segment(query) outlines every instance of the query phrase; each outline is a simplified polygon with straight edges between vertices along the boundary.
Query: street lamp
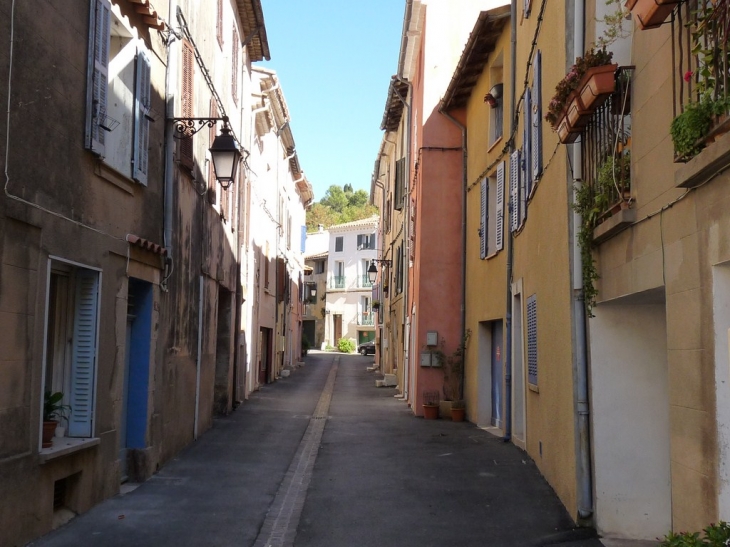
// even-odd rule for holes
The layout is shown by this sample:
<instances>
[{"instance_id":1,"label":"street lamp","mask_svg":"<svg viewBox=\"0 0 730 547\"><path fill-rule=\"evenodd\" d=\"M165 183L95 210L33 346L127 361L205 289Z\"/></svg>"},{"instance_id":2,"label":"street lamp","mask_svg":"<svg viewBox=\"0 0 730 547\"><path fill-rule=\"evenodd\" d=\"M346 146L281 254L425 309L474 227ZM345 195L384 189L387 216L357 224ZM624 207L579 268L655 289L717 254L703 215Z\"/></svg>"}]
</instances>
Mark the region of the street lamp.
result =
<instances>
[{"instance_id":1,"label":"street lamp","mask_svg":"<svg viewBox=\"0 0 730 547\"><path fill-rule=\"evenodd\" d=\"M377 278L378 271L376 265L378 263L384 264L389 267L391 266L391 261L386 259L372 259L369 267L367 271L368 277L371 284L374 284Z\"/></svg>"},{"instance_id":2,"label":"street lamp","mask_svg":"<svg viewBox=\"0 0 730 547\"><path fill-rule=\"evenodd\" d=\"M242 157L241 151L235 138L232 134L227 116L210 118L172 118L176 138L190 138L204 127L213 128L219 120L223 122L220 134L216 136L209 150L211 154L215 176L223 189L228 189L235 180L236 171Z\"/></svg>"}]
</instances>

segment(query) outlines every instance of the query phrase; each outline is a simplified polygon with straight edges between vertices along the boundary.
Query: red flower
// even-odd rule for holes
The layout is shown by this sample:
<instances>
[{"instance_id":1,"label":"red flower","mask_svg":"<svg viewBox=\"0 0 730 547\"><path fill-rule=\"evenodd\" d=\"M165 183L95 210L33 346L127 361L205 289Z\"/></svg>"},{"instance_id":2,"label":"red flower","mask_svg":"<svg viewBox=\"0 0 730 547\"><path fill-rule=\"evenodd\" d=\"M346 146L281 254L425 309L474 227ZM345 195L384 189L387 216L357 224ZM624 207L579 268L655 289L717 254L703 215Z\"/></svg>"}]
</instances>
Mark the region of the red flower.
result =
<instances>
[{"instance_id":1,"label":"red flower","mask_svg":"<svg viewBox=\"0 0 730 547\"><path fill-rule=\"evenodd\" d=\"M694 73L692 72L694 71L687 71L684 75L684 81L689 83Z\"/></svg>"}]
</instances>

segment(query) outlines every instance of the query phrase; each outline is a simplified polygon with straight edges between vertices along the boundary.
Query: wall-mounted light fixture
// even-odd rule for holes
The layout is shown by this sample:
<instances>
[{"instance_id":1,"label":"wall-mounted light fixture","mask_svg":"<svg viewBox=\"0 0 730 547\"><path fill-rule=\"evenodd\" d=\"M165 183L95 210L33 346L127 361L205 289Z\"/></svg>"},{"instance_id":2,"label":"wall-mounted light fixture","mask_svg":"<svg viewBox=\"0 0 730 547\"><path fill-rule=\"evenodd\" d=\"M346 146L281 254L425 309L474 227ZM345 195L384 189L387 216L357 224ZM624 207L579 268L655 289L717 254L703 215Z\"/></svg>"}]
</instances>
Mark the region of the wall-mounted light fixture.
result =
<instances>
[{"instance_id":1,"label":"wall-mounted light fixture","mask_svg":"<svg viewBox=\"0 0 730 547\"><path fill-rule=\"evenodd\" d=\"M389 267L390 267L392 263L391 260L383 259L372 259L369 267L367 271L368 277L371 284L376 282L378 272L377 268L376 263L384 264Z\"/></svg>"},{"instance_id":2,"label":"wall-mounted light fixture","mask_svg":"<svg viewBox=\"0 0 730 547\"><path fill-rule=\"evenodd\" d=\"M175 138L190 138L204 127L213 128L219 120L223 122L220 134L216 136L209 150L211 154L215 176L223 189L228 189L235 180L236 173L242 154L235 139L231 133L228 116L217 118L173 118Z\"/></svg>"},{"instance_id":3,"label":"wall-mounted light fixture","mask_svg":"<svg viewBox=\"0 0 730 547\"><path fill-rule=\"evenodd\" d=\"M500 83L493 86L488 93L484 96L484 102L488 104L492 108L497 108L500 103L500 99L502 98L503 84Z\"/></svg>"}]
</instances>

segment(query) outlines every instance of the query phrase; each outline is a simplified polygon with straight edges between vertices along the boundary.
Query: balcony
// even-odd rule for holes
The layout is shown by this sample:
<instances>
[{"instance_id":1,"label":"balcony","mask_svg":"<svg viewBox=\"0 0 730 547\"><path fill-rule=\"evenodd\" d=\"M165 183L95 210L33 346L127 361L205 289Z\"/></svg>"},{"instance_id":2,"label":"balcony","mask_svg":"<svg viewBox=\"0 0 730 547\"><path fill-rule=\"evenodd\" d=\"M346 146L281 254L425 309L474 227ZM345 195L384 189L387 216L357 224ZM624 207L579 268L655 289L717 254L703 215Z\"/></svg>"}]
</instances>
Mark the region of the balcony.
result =
<instances>
[{"instance_id":1,"label":"balcony","mask_svg":"<svg viewBox=\"0 0 730 547\"><path fill-rule=\"evenodd\" d=\"M630 223L635 221L635 210L631 208L632 201L631 190L631 157L630 153L631 133L631 118L630 89L633 72L633 67L619 67L616 72L616 83L615 90L600 107L593 112L581 133L583 183L576 192L576 207L582 215L585 225L593 231L593 242L597 244L613 236Z\"/></svg>"},{"instance_id":2,"label":"balcony","mask_svg":"<svg viewBox=\"0 0 730 547\"><path fill-rule=\"evenodd\" d=\"M365 274L363 275L358 276L358 288L372 288L373 284L371 283L367 274Z\"/></svg>"},{"instance_id":3,"label":"balcony","mask_svg":"<svg viewBox=\"0 0 730 547\"><path fill-rule=\"evenodd\" d=\"M346 276L334 276L330 278L328 285L330 289L346 289Z\"/></svg>"},{"instance_id":4,"label":"balcony","mask_svg":"<svg viewBox=\"0 0 730 547\"><path fill-rule=\"evenodd\" d=\"M375 320L374 313L370 312L360 312L357 317L357 324L360 326L375 326Z\"/></svg>"},{"instance_id":5,"label":"balcony","mask_svg":"<svg viewBox=\"0 0 730 547\"><path fill-rule=\"evenodd\" d=\"M684 2L677 8L674 22L673 37L674 113L674 118L670 130L675 149L675 162L687 163L730 130L730 52L727 41L730 30L730 0L714 0L710 2ZM730 154L712 154L717 156L707 167L708 175L730 165ZM697 186L705 181L706 177L701 172L686 180L679 180L677 185L685 187Z\"/></svg>"}]
</instances>

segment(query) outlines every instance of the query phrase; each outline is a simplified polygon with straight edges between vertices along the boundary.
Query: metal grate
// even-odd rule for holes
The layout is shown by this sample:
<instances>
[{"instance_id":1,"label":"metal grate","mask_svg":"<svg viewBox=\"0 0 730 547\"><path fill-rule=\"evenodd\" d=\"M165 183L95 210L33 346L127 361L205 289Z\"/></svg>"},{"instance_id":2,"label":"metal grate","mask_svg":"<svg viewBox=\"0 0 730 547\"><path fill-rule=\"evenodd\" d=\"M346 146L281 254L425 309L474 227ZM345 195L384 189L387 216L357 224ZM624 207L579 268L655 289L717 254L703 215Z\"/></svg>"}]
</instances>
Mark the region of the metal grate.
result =
<instances>
[{"instance_id":1,"label":"metal grate","mask_svg":"<svg viewBox=\"0 0 730 547\"><path fill-rule=\"evenodd\" d=\"M67 485L67 481L64 477L64 479L58 480L54 482L53 507L54 511L64 507L66 498Z\"/></svg>"},{"instance_id":2,"label":"metal grate","mask_svg":"<svg viewBox=\"0 0 730 547\"><path fill-rule=\"evenodd\" d=\"M537 339L537 311L536 294L527 298L527 350L528 372L528 382L533 385L538 385Z\"/></svg>"}]
</instances>

